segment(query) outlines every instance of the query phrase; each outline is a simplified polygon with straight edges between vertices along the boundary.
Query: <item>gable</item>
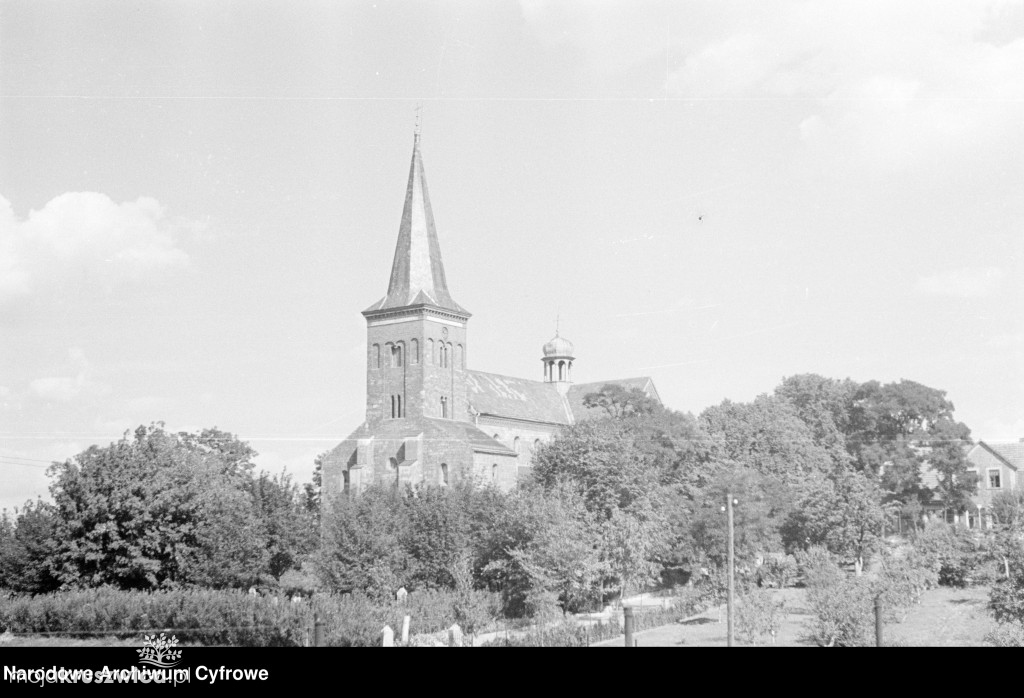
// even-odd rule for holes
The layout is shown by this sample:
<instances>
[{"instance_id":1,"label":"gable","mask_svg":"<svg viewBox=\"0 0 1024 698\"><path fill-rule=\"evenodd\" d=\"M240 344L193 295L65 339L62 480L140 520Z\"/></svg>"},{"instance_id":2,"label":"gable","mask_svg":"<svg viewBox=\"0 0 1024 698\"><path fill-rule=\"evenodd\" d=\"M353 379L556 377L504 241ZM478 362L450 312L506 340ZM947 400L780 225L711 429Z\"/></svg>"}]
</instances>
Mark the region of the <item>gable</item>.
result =
<instances>
[{"instance_id":1,"label":"gable","mask_svg":"<svg viewBox=\"0 0 1024 698\"><path fill-rule=\"evenodd\" d=\"M982 446L996 455L1006 463L1010 467L1015 470L1019 470L1024 464L1024 443L1019 442L1013 442L998 444L990 444L983 441L979 441L979 446Z\"/></svg>"}]
</instances>

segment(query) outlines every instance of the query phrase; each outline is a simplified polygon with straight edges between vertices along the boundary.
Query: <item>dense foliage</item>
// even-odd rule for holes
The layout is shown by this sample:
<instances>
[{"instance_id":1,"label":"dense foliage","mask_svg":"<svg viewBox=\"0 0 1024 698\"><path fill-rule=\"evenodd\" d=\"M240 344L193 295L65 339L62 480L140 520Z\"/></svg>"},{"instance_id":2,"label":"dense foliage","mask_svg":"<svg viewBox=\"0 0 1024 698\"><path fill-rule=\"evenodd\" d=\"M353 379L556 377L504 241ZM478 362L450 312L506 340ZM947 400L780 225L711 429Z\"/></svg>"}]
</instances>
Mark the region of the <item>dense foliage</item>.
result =
<instances>
[{"instance_id":1,"label":"dense foliage","mask_svg":"<svg viewBox=\"0 0 1024 698\"><path fill-rule=\"evenodd\" d=\"M356 495L321 499L322 453L311 482L300 487L286 475L256 474L250 445L218 429L173 434L154 424L105 447L94 446L50 470L52 503L36 502L0 519L0 588L36 594L103 587L184 594L221 609L199 589L286 588L284 579L302 569L314 573L326 599L339 599L347 627L380 628L380 608L392 608L398 588L444 609L423 612L474 632L496 616L546 618L596 608L660 584L690 584L707 604L721 599L729 534L724 504L733 499L737 584L746 595L744 628L750 638L770 636L777 611L753 587L790 584L799 561L822 644L863 644L871 598L883 593L889 609L905 608L931 584L967 584L982 558L1002 560L1004 570L1014 567L1016 538L995 536L983 545L942 525L916 530L924 504L961 512L976 489L964 456L970 435L943 392L911 381L860 383L808 374L788 377L773 391L745 404L725 401L694 416L667 409L641 391L610 384L583 399L595 417L570 426L533 452L532 475L513 492L461 484L450 487L373 485ZM913 514L915 543L906 555L888 552L882 538L887 511ZM1018 526L1024 506L1019 496L1003 495L992 509L998 522ZM283 623L288 629L292 611L245 599ZM937 488L925 488L921 473L932 468ZM1012 602L1000 600L998 613L1012 617ZM1011 576L1000 599L1016 595ZM861 579L871 560L881 572ZM233 610L210 610L227 623ZM295 643L287 632L273 642Z\"/></svg>"},{"instance_id":2,"label":"dense foliage","mask_svg":"<svg viewBox=\"0 0 1024 698\"><path fill-rule=\"evenodd\" d=\"M272 583L285 572L296 567L315 542L310 518L302 508L298 488L287 475L252 474L255 452L248 445L217 429L208 429L196 434L170 434L159 425L142 427L107 447L93 446L71 460L50 466L52 504L32 503L16 514L13 525L6 516L0 543L0 585L16 590L38 592L57 589L109 585L125 589L157 589L193 586L227 588Z\"/></svg>"}]
</instances>

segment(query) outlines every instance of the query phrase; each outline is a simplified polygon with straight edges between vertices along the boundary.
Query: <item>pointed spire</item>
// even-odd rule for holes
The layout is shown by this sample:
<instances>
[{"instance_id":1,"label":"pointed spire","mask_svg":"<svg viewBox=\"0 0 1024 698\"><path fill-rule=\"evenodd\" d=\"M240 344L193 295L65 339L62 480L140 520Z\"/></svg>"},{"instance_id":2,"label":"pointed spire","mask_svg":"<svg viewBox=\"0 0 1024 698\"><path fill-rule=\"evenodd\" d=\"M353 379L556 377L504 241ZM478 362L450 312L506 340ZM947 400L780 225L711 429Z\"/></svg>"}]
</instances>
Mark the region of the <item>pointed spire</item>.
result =
<instances>
[{"instance_id":1,"label":"pointed spire","mask_svg":"<svg viewBox=\"0 0 1024 698\"><path fill-rule=\"evenodd\" d=\"M420 147L420 135L417 123L412 159L403 212L387 296L365 312L423 304L430 305L468 315L467 311L452 299L448 289L425 178Z\"/></svg>"}]
</instances>

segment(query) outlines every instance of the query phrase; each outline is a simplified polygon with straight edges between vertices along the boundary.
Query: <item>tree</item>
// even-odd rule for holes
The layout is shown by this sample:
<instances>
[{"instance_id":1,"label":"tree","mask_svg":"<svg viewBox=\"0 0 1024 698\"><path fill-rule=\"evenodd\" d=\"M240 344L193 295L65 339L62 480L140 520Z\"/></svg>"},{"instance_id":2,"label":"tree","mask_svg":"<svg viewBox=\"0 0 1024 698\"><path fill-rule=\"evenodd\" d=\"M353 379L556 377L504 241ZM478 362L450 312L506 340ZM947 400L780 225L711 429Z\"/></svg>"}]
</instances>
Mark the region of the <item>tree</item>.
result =
<instances>
[{"instance_id":1,"label":"tree","mask_svg":"<svg viewBox=\"0 0 1024 698\"><path fill-rule=\"evenodd\" d=\"M796 409L788 401L762 394L751 403L736 403L726 400L720 405L705 409L700 416L701 427L715 440L717 447L717 459L721 462L731 462L754 470L765 476L781 478L795 483L811 475L829 472L833 466L828 452L816 443L811 431L798 415Z\"/></svg>"},{"instance_id":2,"label":"tree","mask_svg":"<svg viewBox=\"0 0 1024 698\"><path fill-rule=\"evenodd\" d=\"M303 484L303 495L304 507L308 515L312 517L318 533L321 525L322 481L323 464L330 451L325 451L317 455L314 461L314 469L311 482Z\"/></svg>"},{"instance_id":3,"label":"tree","mask_svg":"<svg viewBox=\"0 0 1024 698\"><path fill-rule=\"evenodd\" d=\"M915 498L926 504L931 499L931 492L921 484L921 472L928 460L927 449L921 447L956 434L958 438L966 440L969 436L969 428L953 420L954 405L946 398L946 392L907 380L887 384L871 381L861 384L852 397L847 442L856 467L861 470L879 476L889 499L906 503ZM955 487L949 492L958 500L958 491ZM951 475L958 468L952 465Z\"/></svg>"},{"instance_id":4,"label":"tree","mask_svg":"<svg viewBox=\"0 0 1024 698\"><path fill-rule=\"evenodd\" d=\"M53 556L56 545L54 530L56 525L53 506L38 500L27 502L20 511L16 509L12 518L5 510L0 517L0 587L27 593L42 593L56 590L60 585L60 580L56 577L53 562Z\"/></svg>"},{"instance_id":5,"label":"tree","mask_svg":"<svg viewBox=\"0 0 1024 698\"><path fill-rule=\"evenodd\" d=\"M802 374L785 378L774 392L776 397L786 401L795 408L797 416L809 427L816 444L828 452L836 468L845 467L851 460L847 449L846 436L850 429L850 409L853 397L858 387L857 383L849 379L839 380L827 378L814 374Z\"/></svg>"},{"instance_id":6,"label":"tree","mask_svg":"<svg viewBox=\"0 0 1024 698\"><path fill-rule=\"evenodd\" d=\"M501 553L493 558L483 570L485 578L501 591L507 611L513 615L548 615L558 606L564 611L578 611L600 597L599 587L606 570L600 559L600 535L579 494L570 487L562 485L549 492L539 488L528 488L511 494L509 503L496 522L495 533L502 536Z\"/></svg>"},{"instance_id":7,"label":"tree","mask_svg":"<svg viewBox=\"0 0 1024 698\"><path fill-rule=\"evenodd\" d=\"M751 469L733 464L720 467L718 474L706 488L702 489L689 505L689 515L682 517L690 521L688 555L693 560L707 561L719 568L725 567L727 557L728 528L726 514L722 511L729 494L740 503L734 509L734 541L736 558L741 566L752 566L757 555L781 547L778 529L792 505L792 492L784 481L763 475Z\"/></svg>"},{"instance_id":8,"label":"tree","mask_svg":"<svg viewBox=\"0 0 1024 698\"><path fill-rule=\"evenodd\" d=\"M655 456L643 444L642 420L623 420L608 419L585 421L566 428L558 438L542 446L534 456L533 478L544 489L552 492L566 486L578 495L600 533L601 560L606 563L612 576L605 580L623 592L631 585L642 584L655 578L657 569L655 561L665 554L672 532L668 524L669 485L664 482L666 473L658 466Z\"/></svg>"},{"instance_id":9,"label":"tree","mask_svg":"<svg viewBox=\"0 0 1024 698\"><path fill-rule=\"evenodd\" d=\"M298 487L287 473L272 476L262 471L258 476L247 479L247 484L255 509L255 513L261 525L267 553L267 572L277 581L288 570L299 568L303 559L314 550L319 539L319 523L315 513L308 510L307 501L300 492Z\"/></svg>"},{"instance_id":10,"label":"tree","mask_svg":"<svg viewBox=\"0 0 1024 698\"><path fill-rule=\"evenodd\" d=\"M864 560L877 546L884 521L884 512L881 505L881 492L876 482L864 474L855 471L840 472L832 477L817 480L801 499L790 515L783 529L783 536L788 548L805 550L816 545L823 545L833 554L854 564L859 575L863 567Z\"/></svg>"},{"instance_id":11,"label":"tree","mask_svg":"<svg viewBox=\"0 0 1024 698\"><path fill-rule=\"evenodd\" d=\"M404 509L410 493L403 489L377 483L368 487L357 497L340 497L326 509L321 549L317 558L317 570L324 584L334 590L344 592L361 590L376 598L392 598L399 587L411 585L413 561L402 544L407 522Z\"/></svg>"},{"instance_id":12,"label":"tree","mask_svg":"<svg viewBox=\"0 0 1024 698\"><path fill-rule=\"evenodd\" d=\"M927 449L927 461L938 477L937 491L943 503L945 512L961 512L973 505L971 498L977 493L977 476L967 471L970 465L967 456L965 446L970 444L969 431L963 424L954 422L950 419L944 417L931 426L928 439L924 442Z\"/></svg>"},{"instance_id":13,"label":"tree","mask_svg":"<svg viewBox=\"0 0 1024 698\"><path fill-rule=\"evenodd\" d=\"M268 553L264 525L257 513L250 485L251 461L256 452L234 437L214 429L195 434L168 434L159 423L139 429L104 448L93 446L70 460L50 466L55 521L53 563L62 585L85 586L109 584L125 588L147 589L197 584L218 587L244 587L256 582L267 569Z\"/></svg>"},{"instance_id":14,"label":"tree","mask_svg":"<svg viewBox=\"0 0 1024 698\"><path fill-rule=\"evenodd\" d=\"M590 408L599 408L605 411L608 416L615 419L620 419L645 415L655 414L664 409L659 401L648 396L642 389L633 387L628 390L618 384L605 384L598 392L585 394L583 401L584 406Z\"/></svg>"}]
</instances>

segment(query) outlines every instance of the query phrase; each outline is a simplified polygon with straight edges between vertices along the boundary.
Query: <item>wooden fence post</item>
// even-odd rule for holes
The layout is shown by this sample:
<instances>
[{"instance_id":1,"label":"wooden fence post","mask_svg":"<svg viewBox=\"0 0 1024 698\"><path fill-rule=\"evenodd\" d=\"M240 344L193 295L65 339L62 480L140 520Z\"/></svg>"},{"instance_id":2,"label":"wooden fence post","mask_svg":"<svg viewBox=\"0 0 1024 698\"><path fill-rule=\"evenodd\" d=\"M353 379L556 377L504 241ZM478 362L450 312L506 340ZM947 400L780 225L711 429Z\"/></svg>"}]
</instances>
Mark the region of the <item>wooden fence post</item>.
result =
<instances>
[{"instance_id":1,"label":"wooden fence post","mask_svg":"<svg viewBox=\"0 0 1024 698\"><path fill-rule=\"evenodd\" d=\"M633 608L631 607L624 607L624 623L625 645L627 647L632 647L633 645L634 619Z\"/></svg>"},{"instance_id":2,"label":"wooden fence post","mask_svg":"<svg viewBox=\"0 0 1024 698\"><path fill-rule=\"evenodd\" d=\"M325 630L324 625L320 620L318 614L314 613L314 647L322 647L326 645L325 640Z\"/></svg>"}]
</instances>

